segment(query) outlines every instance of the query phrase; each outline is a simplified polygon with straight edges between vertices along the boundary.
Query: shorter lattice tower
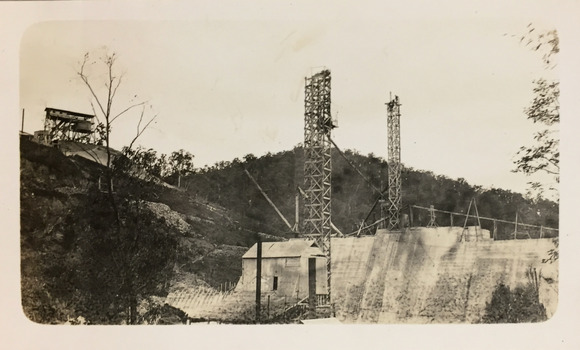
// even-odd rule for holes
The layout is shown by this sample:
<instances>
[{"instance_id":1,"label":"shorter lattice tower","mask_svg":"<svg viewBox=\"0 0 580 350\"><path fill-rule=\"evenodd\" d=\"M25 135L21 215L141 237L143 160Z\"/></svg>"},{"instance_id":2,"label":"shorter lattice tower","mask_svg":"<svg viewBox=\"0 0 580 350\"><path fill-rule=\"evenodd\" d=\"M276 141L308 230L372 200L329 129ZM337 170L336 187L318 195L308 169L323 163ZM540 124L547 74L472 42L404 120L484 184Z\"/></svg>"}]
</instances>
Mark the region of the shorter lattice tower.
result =
<instances>
[{"instance_id":1,"label":"shorter lattice tower","mask_svg":"<svg viewBox=\"0 0 580 350\"><path fill-rule=\"evenodd\" d=\"M400 229L400 216L402 204L401 162L400 127L400 105L398 96L394 97L387 104L388 151L388 200L381 205L381 212L384 224L383 227L389 230L396 230Z\"/></svg>"}]
</instances>

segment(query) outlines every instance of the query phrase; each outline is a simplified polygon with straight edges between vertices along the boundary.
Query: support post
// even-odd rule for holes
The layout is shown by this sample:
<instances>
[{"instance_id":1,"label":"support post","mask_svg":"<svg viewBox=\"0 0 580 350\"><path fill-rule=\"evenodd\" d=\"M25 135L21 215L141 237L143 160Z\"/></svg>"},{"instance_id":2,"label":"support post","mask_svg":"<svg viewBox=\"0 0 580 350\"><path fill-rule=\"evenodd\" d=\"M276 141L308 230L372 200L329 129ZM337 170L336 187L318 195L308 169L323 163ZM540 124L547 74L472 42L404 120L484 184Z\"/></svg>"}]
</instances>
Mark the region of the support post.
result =
<instances>
[{"instance_id":1,"label":"support post","mask_svg":"<svg viewBox=\"0 0 580 350\"><path fill-rule=\"evenodd\" d=\"M308 258L308 277L309 299L309 307L311 315L314 316L316 313L316 258Z\"/></svg>"},{"instance_id":2,"label":"support post","mask_svg":"<svg viewBox=\"0 0 580 350\"><path fill-rule=\"evenodd\" d=\"M330 224L331 228L339 235L337 236L343 237L344 235L332 222L331 220Z\"/></svg>"},{"instance_id":3,"label":"support post","mask_svg":"<svg viewBox=\"0 0 580 350\"><path fill-rule=\"evenodd\" d=\"M436 219L435 210L433 205L430 205L429 213L430 215L430 220L427 226L428 228L433 227L437 227L437 225L435 219Z\"/></svg>"},{"instance_id":4,"label":"support post","mask_svg":"<svg viewBox=\"0 0 580 350\"><path fill-rule=\"evenodd\" d=\"M462 232L461 236L460 241L463 241L464 237L466 231L468 231L467 225L471 208L471 207L473 200L474 199L470 200L466 216ZM467 237L466 240L467 242Z\"/></svg>"},{"instance_id":5,"label":"support post","mask_svg":"<svg viewBox=\"0 0 580 350\"><path fill-rule=\"evenodd\" d=\"M261 300L261 274L262 252L262 244L261 239L258 239L257 246L256 272L256 311L255 320L256 324L260 323Z\"/></svg>"},{"instance_id":6,"label":"support post","mask_svg":"<svg viewBox=\"0 0 580 350\"><path fill-rule=\"evenodd\" d=\"M477 225L478 225L475 229L476 242L478 239L478 231L481 235L481 224L479 215L477 207L475 198L473 198L473 202L476 215L477 221Z\"/></svg>"},{"instance_id":7,"label":"support post","mask_svg":"<svg viewBox=\"0 0 580 350\"><path fill-rule=\"evenodd\" d=\"M451 212L450 217L450 226L453 227L453 215Z\"/></svg>"},{"instance_id":8,"label":"support post","mask_svg":"<svg viewBox=\"0 0 580 350\"><path fill-rule=\"evenodd\" d=\"M263 190L254 178L248 171L248 170L244 168L244 171L246 174L255 185L263 196L276 212L278 215L286 225L292 232L293 228L287 220L272 201L271 200Z\"/></svg>"},{"instance_id":9,"label":"support post","mask_svg":"<svg viewBox=\"0 0 580 350\"><path fill-rule=\"evenodd\" d=\"M518 239L517 238L518 224L518 212L516 212L515 227L514 236L514 240Z\"/></svg>"},{"instance_id":10,"label":"support post","mask_svg":"<svg viewBox=\"0 0 580 350\"><path fill-rule=\"evenodd\" d=\"M299 227L299 192L297 189L295 196L295 216L294 231L298 233Z\"/></svg>"}]
</instances>

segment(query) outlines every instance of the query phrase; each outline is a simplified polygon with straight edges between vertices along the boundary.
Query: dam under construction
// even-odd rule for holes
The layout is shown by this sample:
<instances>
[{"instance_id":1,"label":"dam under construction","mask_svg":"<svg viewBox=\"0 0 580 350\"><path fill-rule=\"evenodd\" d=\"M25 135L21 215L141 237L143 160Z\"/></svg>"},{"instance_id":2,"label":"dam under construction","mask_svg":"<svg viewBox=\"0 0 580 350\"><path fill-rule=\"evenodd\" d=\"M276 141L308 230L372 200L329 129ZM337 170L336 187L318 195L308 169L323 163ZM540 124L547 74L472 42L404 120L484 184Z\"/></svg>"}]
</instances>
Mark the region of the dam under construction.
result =
<instances>
[{"instance_id":1,"label":"dam under construction","mask_svg":"<svg viewBox=\"0 0 580 350\"><path fill-rule=\"evenodd\" d=\"M520 223L517 214L514 222L479 216L475 197L470 201L466 213L457 213L409 204L408 213L403 214L402 197L400 128L401 104L398 96L391 96L387 103L388 155L388 175L386 188L378 188L349 161L331 137L332 130L338 126L330 112L330 71L324 70L305 79L304 182L296 191L296 222L292 226L246 168L245 172L296 238L285 242L257 242L242 258L242 275L237 283L217 291L207 288L182 289L169 294L165 300L168 304L184 311L190 319L228 323L272 323L305 322L315 319L347 323L480 323L497 285L513 288L532 285L549 318L555 313L558 297L558 267L546 258L554 246L553 236L557 229ZM333 147L375 192L374 204L356 231L344 234L332 223L331 164L331 151ZM513 240L496 240L497 222L514 226ZM425 227L414 226L412 209L428 211L430 220ZM450 215L450 226L437 227L436 212ZM494 224L492 230L482 229L481 220ZM380 219L370 223L371 212L380 212Z\"/></svg>"},{"instance_id":2,"label":"dam under construction","mask_svg":"<svg viewBox=\"0 0 580 350\"><path fill-rule=\"evenodd\" d=\"M543 261L547 251L554 246L549 238L495 241L489 237L489 231L483 230L483 236L476 240L476 229L470 226L467 241L458 241L464 230L460 227L439 227L434 228L412 228L402 232L390 232L381 228L372 236L332 238L332 274L333 316L342 323L475 323L479 322L497 284L501 283L512 288L530 283L533 276L541 276L538 286L540 302L545 306L548 318L553 315L557 307L557 267ZM231 291L213 292L206 290L186 290L170 294L167 298L167 303L184 311L193 319L243 323L253 320L255 303L254 297L255 279L242 278ZM300 290L284 293L271 289L271 280L266 273L262 279L262 291L261 298L263 321L279 322L291 318L298 319L301 311L307 311L307 297L303 298ZM301 277L289 275L281 270L277 272L279 284L284 279L296 281ZM318 306L319 314L329 316L331 311Z\"/></svg>"}]
</instances>

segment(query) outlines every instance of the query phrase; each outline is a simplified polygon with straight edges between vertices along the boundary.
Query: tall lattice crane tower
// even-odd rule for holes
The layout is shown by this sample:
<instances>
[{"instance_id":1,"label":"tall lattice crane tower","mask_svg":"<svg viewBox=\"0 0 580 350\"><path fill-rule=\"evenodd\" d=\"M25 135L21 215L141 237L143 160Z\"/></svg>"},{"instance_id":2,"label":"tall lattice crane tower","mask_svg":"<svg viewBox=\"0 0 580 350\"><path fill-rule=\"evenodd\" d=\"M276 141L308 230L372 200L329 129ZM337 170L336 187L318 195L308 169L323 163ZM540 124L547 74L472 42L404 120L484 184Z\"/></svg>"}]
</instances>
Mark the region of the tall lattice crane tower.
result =
<instances>
[{"instance_id":1,"label":"tall lattice crane tower","mask_svg":"<svg viewBox=\"0 0 580 350\"><path fill-rule=\"evenodd\" d=\"M331 233L331 144L330 137L332 129L336 127L331 118L331 76L329 70L324 70L305 79L305 113L304 156L304 191L306 195L304 199L304 213L303 232L304 236L314 238L326 256L328 297L330 301L330 281L331 271L330 267L331 247L330 241Z\"/></svg>"},{"instance_id":2,"label":"tall lattice crane tower","mask_svg":"<svg viewBox=\"0 0 580 350\"><path fill-rule=\"evenodd\" d=\"M398 96L394 96L387 104L388 152L388 201L381 206L382 216L385 220L385 227L389 230L396 230L400 229L400 217L402 205L401 163L400 126L400 105Z\"/></svg>"}]
</instances>

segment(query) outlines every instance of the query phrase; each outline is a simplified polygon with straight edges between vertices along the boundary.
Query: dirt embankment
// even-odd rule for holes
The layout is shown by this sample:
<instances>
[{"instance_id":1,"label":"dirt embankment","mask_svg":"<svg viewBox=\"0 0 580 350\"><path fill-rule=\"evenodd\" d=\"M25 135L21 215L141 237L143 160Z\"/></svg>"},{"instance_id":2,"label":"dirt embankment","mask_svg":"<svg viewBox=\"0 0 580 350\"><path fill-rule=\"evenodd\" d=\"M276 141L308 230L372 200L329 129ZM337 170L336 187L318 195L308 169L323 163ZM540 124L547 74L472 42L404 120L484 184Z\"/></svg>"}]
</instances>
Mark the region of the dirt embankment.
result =
<instances>
[{"instance_id":1,"label":"dirt embankment","mask_svg":"<svg viewBox=\"0 0 580 350\"><path fill-rule=\"evenodd\" d=\"M69 158L56 148L44 146L27 140L22 140L20 152L21 196L21 261L23 306L27 315L38 323L63 323L70 317L89 317L85 311L75 311L79 287L75 267L81 257L77 254L82 234L88 227L77 227L79 206L88 205L90 210L89 194L98 190L98 177L102 174L103 166L94 162L90 158L72 154ZM236 216L227 210L211 203L200 203L183 191L154 183L147 188L153 201L143 201L146 215L151 212L158 218L162 218L169 231L177 238L178 244L173 277L169 289L183 285L219 288L223 284L237 281L241 273L241 257L258 234L240 227Z\"/></svg>"}]
</instances>

